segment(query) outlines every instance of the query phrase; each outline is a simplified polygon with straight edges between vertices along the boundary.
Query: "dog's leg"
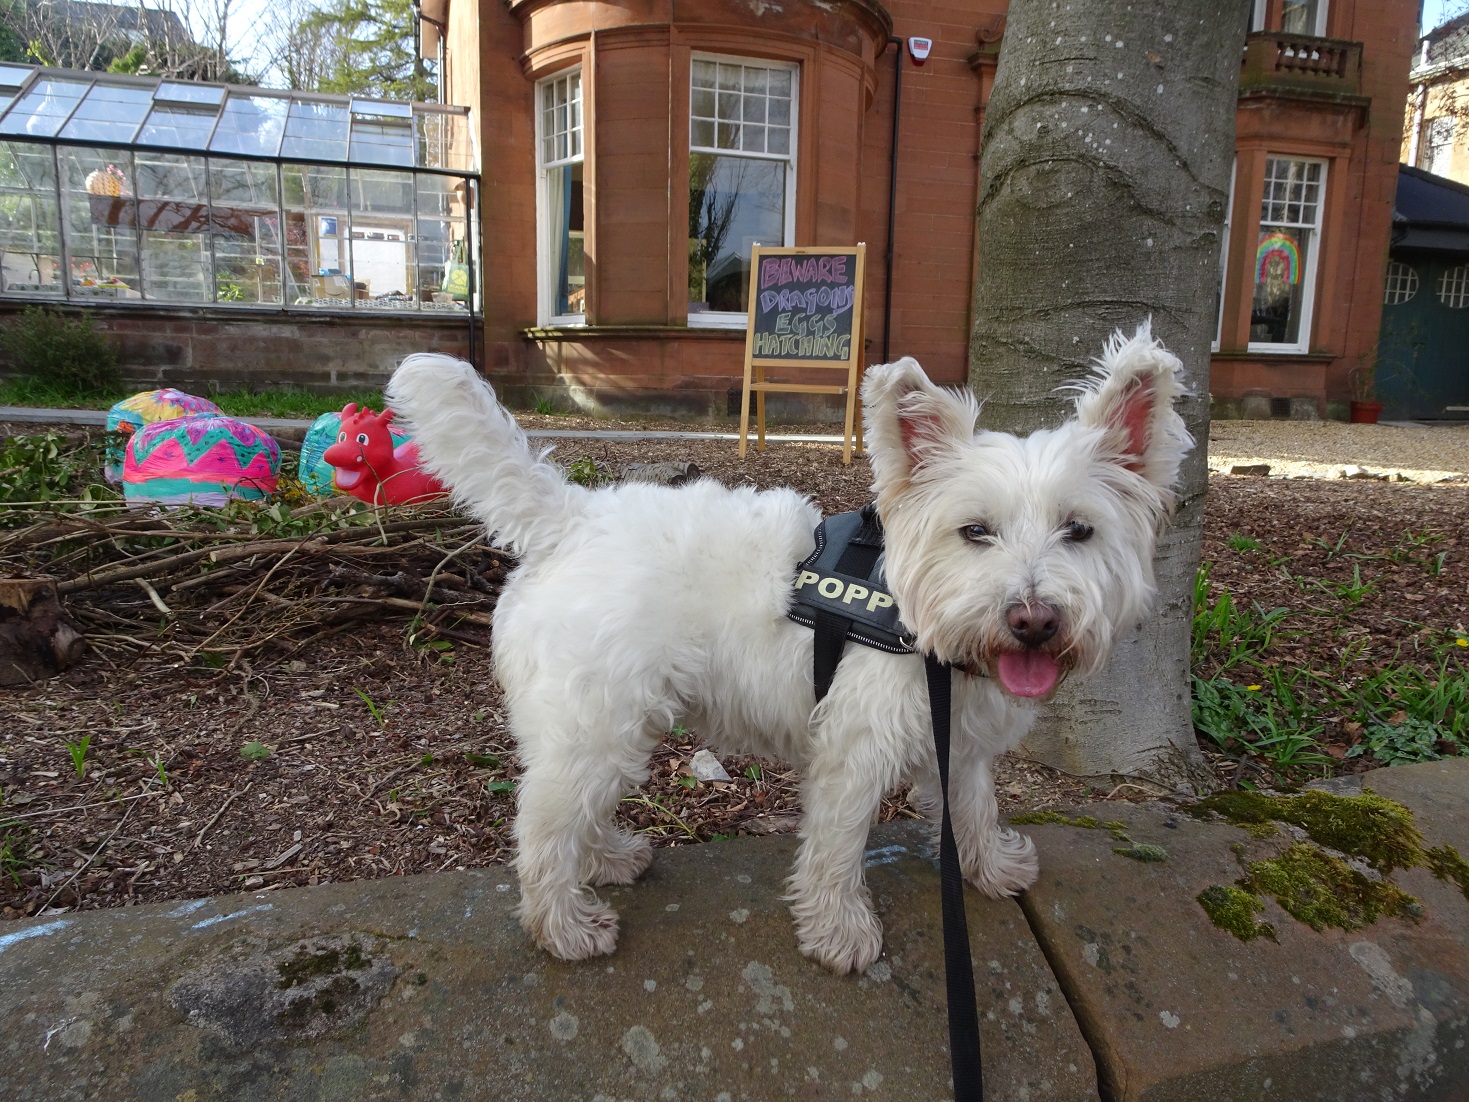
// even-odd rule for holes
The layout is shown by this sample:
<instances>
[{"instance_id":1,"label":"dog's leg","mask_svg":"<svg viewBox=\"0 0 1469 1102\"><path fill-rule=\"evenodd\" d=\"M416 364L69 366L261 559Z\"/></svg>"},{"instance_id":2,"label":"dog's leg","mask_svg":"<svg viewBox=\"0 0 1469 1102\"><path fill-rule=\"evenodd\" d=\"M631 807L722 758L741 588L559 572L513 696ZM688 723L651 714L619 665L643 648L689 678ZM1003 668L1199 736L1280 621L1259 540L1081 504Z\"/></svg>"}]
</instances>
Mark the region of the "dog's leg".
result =
<instances>
[{"instance_id":1,"label":"dog's leg","mask_svg":"<svg viewBox=\"0 0 1469 1102\"><path fill-rule=\"evenodd\" d=\"M633 883L651 865L653 848L647 838L639 834L634 834L602 824L588 851L583 870L585 881L595 885L625 885Z\"/></svg>"},{"instance_id":2,"label":"dog's leg","mask_svg":"<svg viewBox=\"0 0 1469 1102\"><path fill-rule=\"evenodd\" d=\"M583 883L590 877L602 882L628 882L647 865L646 842L619 834L612 825L613 810L623 793L646 778L646 763L653 744L639 731L608 739L605 731L520 740L526 768L518 783L517 848L515 863L523 895L517 912L522 925L538 944L561 959L576 960L614 951L617 937L617 914Z\"/></svg>"},{"instance_id":3,"label":"dog's leg","mask_svg":"<svg viewBox=\"0 0 1469 1102\"><path fill-rule=\"evenodd\" d=\"M950 775L950 812L963 875L980 890L995 898L1015 895L1034 884L1040 869L1032 839L1010 828L1000 826L991 770L991 757L971 740L955 743Z\"/></svg>"},{"instance_id":4,"label":"dog's leg","mask_svg":"<svg viewBox=\"0 0 1469 1102\"><path fill-rule=\"evenodd\" d=\"M840 974L863 970L880 956L882 941L881 924L872 910L862 865L867 833L883 792L892 785L895 768L876 751L876 739L864 733L855 737L846 731L840 745L825 745L811 763L802 787L804 815L801 833L803 839L787 889L801 952Z\"/></svg>"}]
</instances>

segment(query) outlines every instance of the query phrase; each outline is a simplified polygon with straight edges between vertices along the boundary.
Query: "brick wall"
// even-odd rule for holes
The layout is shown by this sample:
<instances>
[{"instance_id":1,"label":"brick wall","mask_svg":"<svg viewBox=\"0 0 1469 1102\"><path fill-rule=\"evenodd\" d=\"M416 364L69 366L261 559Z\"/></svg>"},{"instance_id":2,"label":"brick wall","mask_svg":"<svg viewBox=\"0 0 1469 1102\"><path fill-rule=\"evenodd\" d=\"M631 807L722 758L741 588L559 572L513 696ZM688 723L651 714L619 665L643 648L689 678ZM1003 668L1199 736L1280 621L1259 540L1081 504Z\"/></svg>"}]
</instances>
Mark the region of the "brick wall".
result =
<instances>
[{"instance_id":1,"label":"brick wall","mask_svg":"<svg viewBox=\"0 0 1469 1102\"><path fill-rule=\"evenodd\" d=\"M305 315L254 316L217 310L185 309L112 309L89 307L84 312L114 341L126 380L141 386L166 385L198 390L295 386L321 391L382 385L402 358L414 352L439 352L467 358L469 350L468 322L463 319ZM8 302L0 306L0 325L24 307Z\"/></svg>"}]
</instances>

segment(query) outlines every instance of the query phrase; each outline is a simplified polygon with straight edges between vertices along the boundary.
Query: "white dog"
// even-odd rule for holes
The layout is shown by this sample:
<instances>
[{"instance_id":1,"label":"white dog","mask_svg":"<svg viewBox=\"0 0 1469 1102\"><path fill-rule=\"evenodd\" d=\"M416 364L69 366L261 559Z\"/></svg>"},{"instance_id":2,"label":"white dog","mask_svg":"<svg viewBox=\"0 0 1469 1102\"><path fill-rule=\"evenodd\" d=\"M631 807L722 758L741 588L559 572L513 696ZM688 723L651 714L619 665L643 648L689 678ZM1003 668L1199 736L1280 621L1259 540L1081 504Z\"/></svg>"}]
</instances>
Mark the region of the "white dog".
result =
<instances>
[{"instance_id":1,"label":"white dog","mask_svg":"<svg viewBox=\"0 0 1469 1102\"><path fill-rule=\"evenodd\" d=\"M788 888L801 951L838 972L864 969L881 954L881 930L863 882L864 843L882 794L907 777L926 811L937 807L939 794L923 660L849 644L825 700L813 701L813 631L789 620L795 565L812 553L818 509L794 490L731 489L708 479L672 489L634 482L590 491L530 450L525 436L470 364L426 353L407 358L389 383L388 402L412 427L423 462L520 562L498 600L494 656L522 761L516 827L521 923L540 946L567 960L613 951L618 917L587 885L630 883L650 865L650 843L614 824L618 799L647 779L650 755L665 733L684 720L717 749L777 757L804 770L802 842ZM1060 428L1021 437L974 430L979 409L971 394L935 388L912 358L868 370L863 388L877 505L886 530L886 580L918 648L955 665L950 804L964 875L992 896L1014 895L1033 883L1039 870L1032 841L999 823L989 764L1027 733L1034 702L1051 696L1067 673L1096 671L1119 634L1142 618L1153 594L1152 555L1157 527L1171 507L1179 465L1192 442L1173 406L1180 364L1142 327L1130 341L1118 334L1107 345L1094 378L1076 387L1075 416Z\"/></svg>"}]
</instances>

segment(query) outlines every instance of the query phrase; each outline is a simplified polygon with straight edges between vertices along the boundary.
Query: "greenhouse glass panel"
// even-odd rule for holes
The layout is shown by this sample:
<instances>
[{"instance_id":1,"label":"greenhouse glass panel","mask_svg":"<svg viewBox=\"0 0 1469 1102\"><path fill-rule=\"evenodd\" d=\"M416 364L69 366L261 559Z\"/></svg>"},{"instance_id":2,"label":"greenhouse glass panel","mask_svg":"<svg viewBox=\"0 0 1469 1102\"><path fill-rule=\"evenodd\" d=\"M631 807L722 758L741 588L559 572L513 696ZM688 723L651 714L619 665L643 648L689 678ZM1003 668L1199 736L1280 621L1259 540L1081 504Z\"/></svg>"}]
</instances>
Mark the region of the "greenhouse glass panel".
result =
<instances>
[{"instance_id":1,"label":"greenhouse glass panel","mask_svg":"<svg viewBox=\"0 0 1469 1102\"><path fill-rule=\"evenodd\" d=\"M58 151L61 168L61 196L64 239L69 260L69 297L86 300L140 300L137 211L131 151L126 149L99 147L61 147Z\"/></svg>"},{"instance_id":2,"label":"greenhouse glass panel","mask_svg":"<svg viewBox=\"0 0 1469 1102\"><path fill-rule=\"evenodd\" d=\"M5 64L0 64L0 92L8 93L13 96L20 89L35 70L34 67Z\"/></svg>"},{"instance_id":3,"label":"greenhouse glass panel","mask_svg":"<svg viewBox=\"0 0 1469 1102\"><path fill-rule=\"evenodd\" d=\"M473 164L473 152L466 116L458 113L420 109L415 112L414 121L417 134L418 164L427 167L469 170Z\"/></svg>"},{"instance_id":4,"label":"greenhouse glass panel","mask_svg":"<svg viewBox=\"0 0 1469 1102\"><path fill-rule=\"evenodd\" d=\"M226 90L218 86L199 83L185 83L163 82L158 85L153 97L161 102L218 106L223 100Z\"/></svg>"},{"instance_id":5,"label":"greenhouse glass panel","mask_svg":"<svg viewBox=\"0 0 1469 1102\"><path fill-rule=\"evenodd\" d=\"M202 150L207 144L218 115L215 108L199 108L167 104L156 104L136 138L138 144L150 144Z\"/></svg>"},{"instance_id":6,"label":"greenhouse glass panel","mask_svg":"<svg viewBox=\"0 0 1469 1102\"><path fill-rule=\"evenodd\" d=\"M350 220L347 207L346 168L294 165L282 167L286 271L286 301L296 305L333 309L350 309L356 294L350 274Z\"/></svg>"},{"instance_id":7,"label":"greenhouse glass panel","mask_svg":"<svg viewBox=\"0 0 1469 1102\"><path fill-rule=\"evenodd\" d=\"M138 219L141 231L142 291L146 300L185 303L213 301L208 233L211 227L211 209L208 200L208 169L204 157L138 151L135 160Z\"/></svg>"},{"instance_id":8,"label":"greenhouse glass panel","mask_svg":"<svg viewBox=\"0 0 1469 1102\"><path fill-rule=\"evenodd\" d=\"M62 297L65 293L61 256L59 204L56 195L54 163L50 148L23 143L0 143L0 290L19 295L43 297Z\"/></svg>"},{"instance_id":9,"label":"greenhouse glass panel","mask_svg":"<svg viewBox=\"0 0 1469 1102\"><path fill-rule=\"evenodd\" d=\"M346 158L349 120L349 114L346 105L295 99L291 102L280 153L285 157L303 157L321 160L342 161Z\"/></svg>"},{"instance_id":10,"label":"greenhouse glass panel","mask_svg":"<svg viewBox=\"0 0 1469 1102\"><path fill-rule=\"evenodd\" d=\"M277 304L282 303L280 217L275 165L214 159L209 163L212 205L211 240L214 262L215 294L216 302L246 304Z\"/></svg>"},{"instance_id":11,"label":"greenhouse glass panel","mask_svg":"<svg viewBox=\"0 0 1469 1102\"><path fill-rule=\"evenodd\" d=\"M211 150L217 152L272 156L278 152L284 130L289 101L285 97L232 95L226 104L210 146Z\"/></svg>"},{"instance_id":12,"label":"greenhouse glass panel","mask_svg":"<svg viewBox=\"0 0 1469 1102\"><path fill-rule=\"evenodd\" d=\"M418 278L423 310L464 311L468 288L467 237L463 181L448 177L422 175L417 178L418 234L417 246Z\"/></svg>"},{"instance_id":13,"label":"greenhouse glass panel","mask_svg":"<svg viewBox=\"0 0 1469 1102\"><path fill-rule=\"evenodd\" d=\"M150 90L145 88L99 84L88 94L61 132L61 138L95 142L130 142L153 102Z\"/></svg>"},{"instance_id":14,"label":"greenhouse glass panel","mask_svg":"<svg viewBox=\"0 0 1469 1102\"><path fill-rule=\"evenodd\" d=\"M91 86L91 82L49 78L36 81L28 92L20 98L0 122L0 133L52 138L58 133L76 106Z\"/></svg>"},{"instance_id":15,"label":"greenhouse glass panel","mask_svg":"<svg viewBox=\"0 0 1469 1102\"><path fill-rule=\"evenodd\" d=\"M351 209L350 268L352 281L358 289L358 306L371 309L415 309L418 297L416 265L412 264L412 252L415 200L414 176L407 172L354 168L350 172Z\"/></svg>"},{"instance_id":16,"label":"greenhouse glass panel","mask_svg":"<svg viewBox=\"0 0 1469 1102\"><path fill-rule=\"evenodd\" d=\"M355 163L387 164L411 167L414 163L414 137L411 119L355 114L352 121L349 160Z\"/></svg>"}]
</instances>

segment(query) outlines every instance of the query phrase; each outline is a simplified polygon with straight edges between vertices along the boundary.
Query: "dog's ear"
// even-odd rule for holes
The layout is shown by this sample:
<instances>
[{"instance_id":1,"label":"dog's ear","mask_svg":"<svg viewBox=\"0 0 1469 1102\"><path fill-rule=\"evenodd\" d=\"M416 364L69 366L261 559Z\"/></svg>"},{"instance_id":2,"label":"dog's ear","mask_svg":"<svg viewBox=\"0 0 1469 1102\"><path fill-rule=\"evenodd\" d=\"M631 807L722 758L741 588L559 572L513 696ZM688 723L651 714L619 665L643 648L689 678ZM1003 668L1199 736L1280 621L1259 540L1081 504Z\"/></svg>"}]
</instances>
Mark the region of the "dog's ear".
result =
<instances>
[{"instance_id":1,"label":"dog's ear","mask_svg":"<svg viewBox=\"0 0 1469 1102\"><path fill-rule=\"evenodd\" d=\"M1173 404L1182 391L1182 363L1151 335L1150 322L1144 322L1130 339L1119 330L1110 338L1097 362L1097 375L1077 387L1076 413L1079 424L1104 429L1103 448L1109 457L1141 475L1158 488L1167 492L1176 484L1181 460L1194 443Z\"/></svg>"},{"instance_id":2,"label":"dog's ear","mask_svg":"<svg viewBox=\"0 0 1469 1102\"><path fill-rule=\"evenodd\" d=\"M866 433L869 444L878 494L898 491L924 466L955 443L972 439L979 411L977 402L967 390L953 391L933 386L915 359L908 356L894 363L868 369L862 387Z\"/></svg>"}]
</instances>

